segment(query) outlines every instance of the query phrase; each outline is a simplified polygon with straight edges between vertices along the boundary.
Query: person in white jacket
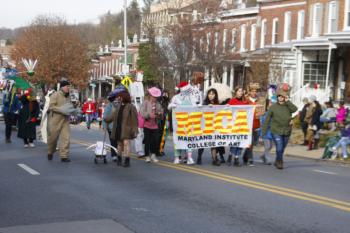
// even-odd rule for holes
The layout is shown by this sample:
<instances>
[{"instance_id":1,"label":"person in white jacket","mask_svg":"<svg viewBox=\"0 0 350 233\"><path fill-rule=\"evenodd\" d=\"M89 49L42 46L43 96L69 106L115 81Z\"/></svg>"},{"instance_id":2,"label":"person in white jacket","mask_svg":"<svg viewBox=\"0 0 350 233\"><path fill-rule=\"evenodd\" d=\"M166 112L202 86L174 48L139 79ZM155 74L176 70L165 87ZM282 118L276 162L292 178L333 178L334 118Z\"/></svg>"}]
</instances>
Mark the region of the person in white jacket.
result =
<instances>
[{"instance_id":1,"label":"person in white jacket","mask_svg":"<svg viewBox=\"0 0 350 233\"><path fill-rule=\"evenodd\" d=\"M200 92L197 88L193 87L187 82L180 82L180 84L176 87L180 89L180 93L174 96L171 100L170 104L168 105L168 109L170 110L174 109L179 106L196 106L201 104L201 97ZM187 165L191 165L195 163L192 157L192 150L190 149L184 150L186 149L178 149L174 148L175 150L174 157L175 155L174 164L179 164L180 162L180 158L181 154L186 153L187 157Z\"/></svg>"}]
</instances>

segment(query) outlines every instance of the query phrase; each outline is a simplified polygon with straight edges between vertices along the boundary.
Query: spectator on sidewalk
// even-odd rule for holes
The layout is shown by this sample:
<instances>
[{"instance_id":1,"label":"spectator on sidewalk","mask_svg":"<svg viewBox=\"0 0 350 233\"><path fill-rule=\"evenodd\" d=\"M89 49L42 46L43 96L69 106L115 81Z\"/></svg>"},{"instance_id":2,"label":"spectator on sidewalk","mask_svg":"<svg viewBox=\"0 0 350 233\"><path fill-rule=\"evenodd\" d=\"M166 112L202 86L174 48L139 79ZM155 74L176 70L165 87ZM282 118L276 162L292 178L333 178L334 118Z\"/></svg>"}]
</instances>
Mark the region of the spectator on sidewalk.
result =
<instances>
[{"instance_id":1,"label":"spectator on sidewalk","mask_svg":"<svg viewBox=\"0 0 350 233\"><path fill-rule=\"evenodd\" d=\"M325 102L326 109L323 112L320 118L321 123L326 123L331 124L331 130L334 131L336 127L335 126L336 119L337 111L334 107L332 102L330 100L329 102Z\"/></svg>"},{"instance_id":2,"label":"spectator on sidewalk","mask_svg":"<svg viewBox=\"0 0 350 233\"><path fill-rule=\"evenodd\" d=\"M337 151L340 146L341 148L343 159L347 159L348 157L347 151L347 147L350 143L350 125L346 125L341 131L341 138L337 143L332 149L334 153L334 154L332 157L333 160L337 155Z\"/></svg>"},{"instance_id":3,"label":"spectator on sidewalk","mask_svg":"<svg viewBox=\"0 0 350 233\"><path fill-rule=\"evenodd\" d=\"M31 89L29 89L21 97L22 108L19 112L18 125L18 137L23 139L25 148L31 147L35 147L34 143L33 142L36 138L36 126L38 122L37 122L40 110L39 104L36 99L34 91Z\"/></svg>"},{"instance_id":4,"label":"spectator on sidewalk","mask_svg":"<svg viewBox=\"0 0 350 233\"><path fill-rule=\"evenodd\" d=\"M321 106L317 100L316 96L313 95L309 98L310 102L310 106L306 114L305 120L307 121L308 125L307 137L308 143L308 150L317 149L318 149L319 135L319 131L322 127L322 122L321 124L320 118L322 114L322 110Z\"/></svg>"},{"instance_id":5,"label":"spectator on sidewalk","mask_svg":"<svg viewBox=\"0 0 350 233\"><path fill-rule=\"evenodd\" d=\"M303 133L304 137L304 141L302 145L308 145L308 142L306 138L307 134L308 124L305 120L306 113L310 105L308 98L304 97L306 98L303 98L303 103L304 105L300 113L300 120L301 126Z\"/></svg>"},{"instance_id":6,"label":"spectator on sidewalk","mask_svg":"<svg viewBox=\"0 0 350 233\"><path fill-rule=\"evenodd\" d=\"M269 124L270 123L272 135L274 141L276 146L276 159L274 165L279 169L283 169L283 155L289 139L292 129L292 114L298 110L298 109L294 104L289 101L288 97L290 90L289 84L281 84L277 89L277 103L271 106L269 110L264 124L262 128L262 135L266 135Z\"/></svg>"},{"instance_id":7,"label":"spectator on sidewalk","mask_svg":"<svg viewBox=\"0 0 350 233\"><path fill-rule=\"evenodd\" d=\"M337 110L336 121L339 126L344 126L345 118L346 120L347 110L345 106L345 102L344 101L340 101L339 106L339 108Z\"/></svg>"},{"instance_id":8,"label":"spectator on sidewalk","mask_svg":"<svg viewBox=\"0 0 350 233\"><path fill-rule=\"evenodd\" d=\"M93 102L91 98L88 98L87 102L84 103L83 108L83 113L85 114L85 118L87 129L90 129L91 123L94 117L94 115L96 111L95 103Z\"/></svg>"}]
</instances>

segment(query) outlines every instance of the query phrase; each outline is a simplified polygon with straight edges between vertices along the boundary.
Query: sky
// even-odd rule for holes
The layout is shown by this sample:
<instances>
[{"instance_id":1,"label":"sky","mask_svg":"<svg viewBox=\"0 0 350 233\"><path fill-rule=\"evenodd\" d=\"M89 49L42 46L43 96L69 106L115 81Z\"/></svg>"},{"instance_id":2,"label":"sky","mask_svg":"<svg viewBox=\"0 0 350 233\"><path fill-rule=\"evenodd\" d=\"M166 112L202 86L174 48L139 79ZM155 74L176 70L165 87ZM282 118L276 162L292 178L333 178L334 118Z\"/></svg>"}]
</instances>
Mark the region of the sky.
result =
<instances>
[{"instance_id":1,"label":"sky","mask_svg":"<svg viewBox=\"0 0 350 233\"><path fill-rule=\"evenodd\" d=\"M113 13L120 12L123 8L124 0L0 0L0 28L4 27L13 29L15 28L29 25L34 18L38 15L45 14L45 15L52 14L64 17L67 21L67 22L72 24L85 22L98 23L99 16L104 14L109 11ZM131 0L127 0L129 5ZM137 2L141 4L141 0Z\"/></svg>"}]
</instances>

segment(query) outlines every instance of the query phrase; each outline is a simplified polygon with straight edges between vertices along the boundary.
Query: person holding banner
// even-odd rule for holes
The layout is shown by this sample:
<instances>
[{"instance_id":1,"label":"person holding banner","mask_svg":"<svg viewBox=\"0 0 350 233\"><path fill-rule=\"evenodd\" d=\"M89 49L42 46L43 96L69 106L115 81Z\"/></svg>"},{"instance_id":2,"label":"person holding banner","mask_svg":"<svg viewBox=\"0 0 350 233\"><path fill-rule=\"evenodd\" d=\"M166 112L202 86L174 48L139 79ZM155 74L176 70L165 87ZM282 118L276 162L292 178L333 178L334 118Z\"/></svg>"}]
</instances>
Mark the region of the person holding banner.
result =
<instances>
[{"instance_id":1,"label":"person holding banner","mask_svg":"<svg viewBox=\"0 0 350 233\"><path fill-rule=\"evenodd\" d=\"M217 90L213 88L212 88L208 90L207 93L205 100L203 101L203 105L208 105L210 106L215 105L219 105L219 102ZM211 149L212 163L212 165L216 166L220 166L221 164L217 157L217 149L218 148L214 147L209 149ZM202 157L204 150L204 148L200 148L199 150L198 148L198 154L196 163L199 165L202 164Z\"/></svg>"},{"instance_id":2,"label":"person holding banner","mask_svg":"<svg viewBox=\"0 0 350 233\"><path fill-rule=\"evenodd\" d=\"M270 122L272 136L276 146L276 159L274 164L277 169L283 169L283 155L289 139L292 129L291 120L292 122L292 114L298 110L296 106L288 100L288 96L290 89L289 84L281 84L277 89L277 103L271 106L266 117L266 119L262 128L262 136L266 135Z\"/></svg>"},{"instance_id":3,"label":"person holding banner","mask_svg":"<svg viewBox=\"0 0 350 233\"><path fill-rule=\"evenodd\" d=\"M144 120L144 138L145 150L146 162L158 162L158 159L156 158L156 154L159 153L159 146L157 146L159 136L158 131L158 120L163 117L163 110L160 104L156 99L161 96L161 90L155 87L151 87L153 88L148 89L149 99L145 100L141 106L141 114ZM157 150L158 147L158 152Z\"/></svg>"},{"instance_id":4,"label":"person holding banner","mask_svg":"<svg viewBox=\"0 0 350 233\"><path fill-rule=\"evenodd\" d=\"M182 81L184 82L180 82L180 84L176 86L180 91L180 93L174 96L173 97L168 107L168 110L172 110L179 106L195 106L201 104L201 103L197 101L200 101L200 93L195 89L187 82ZM194 162L192 156L192 149L176 149L175 147L175 155L174 164L179 164L180 162L180 158L181 154L186 152L187 154L187 164L190 165L194 164Z\"/></svg>"},{"instance_id":5,"label":"person holding banner","mask_svg":"<svg viewBox=\"0 0 350 233\"><path fill-rule=\"evenodd\" d=\"M250 103L245 99L244 90L242 87L238 86L235 89L235 97L231 99L228 103L230 105L247 105ZM230 153L228 157L227 162L228 166L231 166L232 160L232 156L234 156L234 163L233 165L238 167L241 166L239 160L240 160L239 157L240 157L242 152L242 148L236 147L231 147L230 149Z\"/></svg>"}]
</instances>

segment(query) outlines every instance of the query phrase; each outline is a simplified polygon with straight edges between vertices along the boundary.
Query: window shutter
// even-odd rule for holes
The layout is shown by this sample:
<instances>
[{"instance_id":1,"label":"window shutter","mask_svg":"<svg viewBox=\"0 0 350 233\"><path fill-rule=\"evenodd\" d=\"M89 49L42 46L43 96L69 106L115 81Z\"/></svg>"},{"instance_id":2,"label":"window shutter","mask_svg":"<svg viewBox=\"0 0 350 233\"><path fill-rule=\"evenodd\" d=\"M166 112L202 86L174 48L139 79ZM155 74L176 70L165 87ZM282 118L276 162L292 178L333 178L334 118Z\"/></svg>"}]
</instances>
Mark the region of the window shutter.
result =
<instances>
[{"instance_id":1,"label":"window shutter","mask_svg":"<svg viewBox=\"0 0 350 233\"><path fill-rule=\"evenodd\" d=\"M314 4L310 6L309 13L309 23L308 27L309 25L308 32L309 30L309 34L311 37L313 30L313 14Z\"/></svg>"},{"instance_id":2,"label":"window shutter","mask_svg":"<svg viewBox=\"0 0 350 233\"><path fill-rule=\"evenodd\" d=\"M335 20L336 18L335 23L335 31L338 31L339 25L338 26L339 22L339 1L336 1L335 4Z\"/></svg>"},{"instance_id":3,"label":"window shutter","mask_svg":"<svg viewBox=\"0 0 350 233\"><path fill-rule=\"evenodd\" d=\"M325 6L325 16L323 21L324 23L323 22L324 27L323 30L324 28L324 33L328 33L330 29L329 28L330 24L329 26L330 17L332 13L330 7L331 9L330 4L331 3L327 3Z\"/></svg>"},{"instance_id":4,"label":"window shutter","mask_svg":"<svg viewBox=\"0 0 350 233\"><path fill-rule=\"evenodd\" d=\"M323 15L323 8L324 10L323 4L320 4L319 13L318 15L320 24L319 29L320 29L319 34L322 35L323 33L322 29Z\"/></svg>"}]
</instances>

